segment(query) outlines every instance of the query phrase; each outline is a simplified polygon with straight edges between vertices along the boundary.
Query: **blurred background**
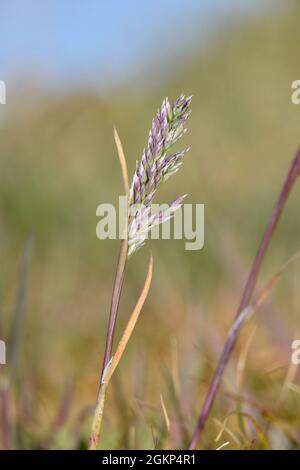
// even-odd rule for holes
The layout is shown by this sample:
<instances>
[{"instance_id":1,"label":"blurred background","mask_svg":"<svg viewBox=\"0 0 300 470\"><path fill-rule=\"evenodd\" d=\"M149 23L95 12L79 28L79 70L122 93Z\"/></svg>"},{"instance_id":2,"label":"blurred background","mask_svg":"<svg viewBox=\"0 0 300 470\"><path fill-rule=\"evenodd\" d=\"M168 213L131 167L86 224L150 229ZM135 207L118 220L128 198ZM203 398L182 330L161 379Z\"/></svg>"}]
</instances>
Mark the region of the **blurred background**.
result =
<instances>
[{"instance_id":1,"label":"blurred background","mask_svg":"<svg viewBox=\"0 0 300 470\"><path fill-rule=\"evenodd\" d=\"M0 338L7 342L9 364L0 367L1 381L9 374L12 358L16 367L9 393L2 394L1 448L85 448L98 386L110 298L119 242L96 239L96 207L102 202L117 203L122 186L112 130L116 124L124 146L131 175L145 145L151 120L166 95L173 101L182 92L193 95L192 111L183 145L192 145L181 171L161 189L159 202L169 202L180 194L188 193L187 203L205 203L205 248L200 251L184 251L184 241L152 241L129 261L116 335L120 334L142 286L151 247L154 258L154 278L149 296L127 351L112 382L108 396L101 446L105 448L153 448L155 441L162 447L185 447L196 422L211 377L236 310L248 271L292 158L300 143L299 126L300 107L291 104L291 83L299 78L300 8L299 1L229 0L152 0L146 3L135 0L104 2L6 0L1 1L0 52L0 77L7 85L6 105L0 105ZM226 448L298 448L300 440L300 399L296 367L290 367L291 343L299 334L299 262L288 268L266 303L243 330L226 373L200 447L213 449L227 442ZM299 187L294 190L269 251L260 278L261 287L300 247ZM167 434L161 395L172 424ZM225 418L227 427L220 438L216 439ZM26 239L33 235L30 257ZM21 268L25 250L25 272Z\"/></svg>"}]
</instances>

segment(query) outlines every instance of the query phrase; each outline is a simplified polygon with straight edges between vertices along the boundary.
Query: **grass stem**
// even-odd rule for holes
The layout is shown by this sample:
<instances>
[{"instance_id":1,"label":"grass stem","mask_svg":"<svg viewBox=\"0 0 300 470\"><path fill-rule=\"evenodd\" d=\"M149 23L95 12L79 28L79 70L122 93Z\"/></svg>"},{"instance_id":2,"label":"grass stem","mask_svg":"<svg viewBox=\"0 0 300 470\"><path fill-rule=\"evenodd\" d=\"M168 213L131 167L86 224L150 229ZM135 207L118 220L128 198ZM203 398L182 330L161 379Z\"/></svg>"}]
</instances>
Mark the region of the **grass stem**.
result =
<instances>
[{"instance_id":1,"label":"grass stem","mask_svg":"<svg viewBox=\"0 0 300 470\"><path fill-rule=\"evenodd\" d=\"M223 350L208 390L201 413L191 439L189 449L194 451L200 438L215 399L226 366L229 360L237 339L241 327L243 323L243 314L250 301L256 285L261 266L265 256L274 232L279 221L291 190L300 172L300 149L298 149L290 167L289 171L274 209L269 223L265 231L258 251L249 274L236 315L233 325L229 333Z\"/></svg>"}]
</instances>

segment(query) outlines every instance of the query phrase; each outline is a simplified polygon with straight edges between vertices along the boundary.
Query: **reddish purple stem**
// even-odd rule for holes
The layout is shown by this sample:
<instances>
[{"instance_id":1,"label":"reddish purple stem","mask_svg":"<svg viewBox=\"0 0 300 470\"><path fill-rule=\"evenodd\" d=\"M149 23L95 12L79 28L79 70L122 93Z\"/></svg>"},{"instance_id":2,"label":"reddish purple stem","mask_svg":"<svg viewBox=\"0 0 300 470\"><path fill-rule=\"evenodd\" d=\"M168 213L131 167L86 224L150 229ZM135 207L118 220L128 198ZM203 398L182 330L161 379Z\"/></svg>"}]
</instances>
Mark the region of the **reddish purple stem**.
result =
<instances>
[{"instance_id":1,"label":"reddish purple stem","mask_svg":"<svg viewBox=\"0 0 300 470\"><path fill-rule=\"evenodd\" d=\"M122 289L123 285L126 262L126 252L124 255L124 247L126 241L122 240L119 254L116 273L114 281L111 303L109 315L108 327L107 331L105 348L102 368L101 377L101 381L103 376L105 368L111 359L112 353L113 342L116 324L118 310Z\"/></svg>"},{"instance_id":2,"label":"reddish purple stem","mask_svg":"<svg viewBox=\"0 0 300 470\"><path fill-rule=\"evenodd\" d=\"M237 312L235 320L239 317L244 309L248 306L255 288L262 263L270 243L272 237L280 218L292 188L300 172L300 147L293 160L276 205L273 211L272 216L264 234L263 238L249 274ZM191 450L195 449L203 431L205 424L214 402L218 389L220 385L224 370L229 360L232 351L235 345L240 328L242 326L242 322L237 329L231 329L229 334L207 393L203 408L192 437L189 448Z\"/></svg>"}]
</instances>

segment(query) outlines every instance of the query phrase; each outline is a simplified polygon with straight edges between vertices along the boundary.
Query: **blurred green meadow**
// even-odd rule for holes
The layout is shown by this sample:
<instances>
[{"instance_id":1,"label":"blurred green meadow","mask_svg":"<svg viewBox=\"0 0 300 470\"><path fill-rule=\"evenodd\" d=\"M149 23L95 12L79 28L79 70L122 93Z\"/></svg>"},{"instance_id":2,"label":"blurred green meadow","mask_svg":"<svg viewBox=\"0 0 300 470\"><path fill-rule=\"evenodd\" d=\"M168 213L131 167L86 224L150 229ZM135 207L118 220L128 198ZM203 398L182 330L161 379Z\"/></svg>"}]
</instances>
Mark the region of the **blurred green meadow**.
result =
<instances>
[{"instance_id":1,"label":"blurred green meadow","mask_svg":"<svg viewBox=\"0 0 300 470\"><path fill-rule=\"evenodd\" d=\"M117 128L123 143L131 176L146 143L151 120L166 95L173 101L181 92L193 95L192 111L183 145L192 145L181 171L159 192L159 202L168 202L187 192L187 203L205 203L205 245L202 251L185 251L183 240L151 241L129 261L121 303L117 337L126 323L142 286L150 251L154 258L154 275L150 293L129 346L109 389L101 442L101 448L153 448L155 441L158 447L185 448L195 425L211 377L239 302L250 266L292 158L300 142L300 107L291 103L291 83L299 78L300 8L299 2L286 2L285 8L267 9L260 15L224 25L201 49L195 44L188 57L170 65L164 79L145 87L131 81L110 93L97 94L89 89L63 95L47 94L33 87L18 88L18 99L5 115L0 127L0 338L7 341L8 364L0 369L2 380L9 369L10 329L15 309L22 255L27 237L32 234L32 251L28 269L25 312L17 372L9 394L6 420L0 424L0 446L5 448L4 430L9 422L9 448L86 448L100 373L108 311L118 249L118 241L96 239L96 207L102 202L116 203L123 190L113 135L113 125ZM228 441L226 449L251 448L300 448L300 397L296 366L291 366L291 342L300 337L299 261L285 271L266 303L244 328L228 367L199 448L214 449ZM292 194L265 261L260 278L261 287L300 247L299 183ZM168 434L161 402L161 395L171 423ZM226 428L218 439L218 434L226 417Z\"/></svg>"}]
</instances>

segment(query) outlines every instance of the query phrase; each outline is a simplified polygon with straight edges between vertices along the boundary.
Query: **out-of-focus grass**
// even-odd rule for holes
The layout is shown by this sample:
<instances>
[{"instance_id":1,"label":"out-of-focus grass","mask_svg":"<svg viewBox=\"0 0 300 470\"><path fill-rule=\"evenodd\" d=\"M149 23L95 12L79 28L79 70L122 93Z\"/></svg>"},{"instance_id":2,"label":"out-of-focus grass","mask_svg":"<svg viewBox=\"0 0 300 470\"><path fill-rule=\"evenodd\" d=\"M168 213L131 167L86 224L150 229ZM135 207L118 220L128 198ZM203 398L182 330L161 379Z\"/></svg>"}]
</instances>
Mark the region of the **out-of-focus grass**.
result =
<instances>
[{"instance_id":1,"label":"out-of-focus grass","mask_svg":"<svg viewBox=\"0 0 300 470\"><path fill-rule=\"evenodd\" d=\"M291 82L299 78L298 56L300 7L291 1L285 10L272 12L239 27L227 28L200 54L195 46L190 58L177 66L161 86L134 94L134 83L110 96L101 97L88 93L55 99L41 98L32 106L20 99L0 129L0 301L2 336L6 337L14 303L17 275L24 241L29 231L33 232L34 244L30 270L23 352L19 375L21 386L14 391L19 407L12 410L12 420L17 423L14 446L29 448L44 445L63 448L84 443L90 422L87 407L94 404L118 242L96 240L96 206L102 202L116 202L121 189L121 181L112 134L113 123L117 126L123 141L131 173L145 143L152 115L165 95L174 98L182 91L193 94L193 112L185 141L193 146L174 185L166 185L161 194L161 201L168 201L178 194L189 192L188 202L206 203L206 239L204 251L186 252L182 241L150 242L154 257L154 278L149 300L141 316L135 336L111 386L101 445L110 448L153 447L151 427L160 445L184 446L196 420L207 386L233 316L249 265L293 154L299 144L299 107L291 104ZM239 428L241 421L235 413L228 418L227 426L237 437L241 447L291 447L299 445L299 397L294 390L282 389L289 365L292 339L297 335L299 269L295 265L284 276L268 304L244 330L225 377L201 446L215 448L229 439L229 448L238 448L237 442L225 431L219 441L214 442L228 413L238 410L236 379L237 363L255 324L257 328L249 348L241 393L243 411L253 418L244 417L244 431ZM299 248L299 188L295 189L272 245L262 275L268 277ZM140 288L148 257L143 249L129 265L120 314L120 325L124 324ZM73 396L61 429L53 426L67 382L72 382ZM171 420L171 437L166 438L160 392ZM55 429L55 439L47 440L50 429ZM173 382L177 367L179 378Z\"/></svg>"}]
</instances>

